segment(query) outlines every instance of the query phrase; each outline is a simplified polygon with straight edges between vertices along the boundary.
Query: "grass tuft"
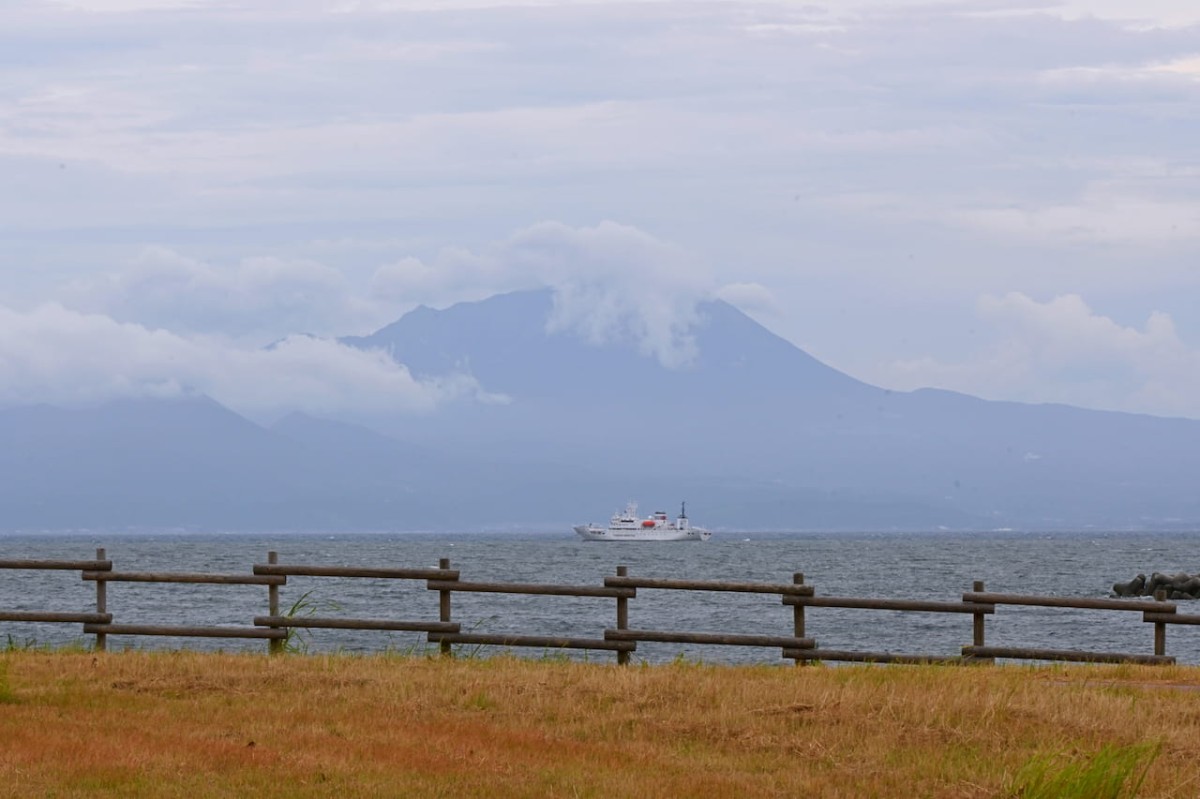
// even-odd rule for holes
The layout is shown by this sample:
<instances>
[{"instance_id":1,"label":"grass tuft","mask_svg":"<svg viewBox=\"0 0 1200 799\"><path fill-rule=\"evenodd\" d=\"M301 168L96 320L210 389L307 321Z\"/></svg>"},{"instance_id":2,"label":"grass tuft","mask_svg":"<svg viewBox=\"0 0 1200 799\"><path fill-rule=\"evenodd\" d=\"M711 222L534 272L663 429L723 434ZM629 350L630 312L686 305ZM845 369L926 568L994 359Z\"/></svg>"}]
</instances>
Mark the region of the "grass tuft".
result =
<instances>
[{"instance_id":1,"label":"grass tuft","mask_svg":"<svg viewBox=\"0 0 1200 799\"><path fill-rule=\"evenodd\" d=\"M1162 745L1156 743L1145 743L1126 746L1105 745L1091 759L1062 761L1064 756L1051 754L1036 755L1018 773L1010 795L1016 799L1132 799L1137 796L1151 765L1158 756Z\"/></svg>"},{"instance_id":2,"label":"grass tuft","mask_svg":"<svg viewBox=\"0 0 1200 799\"><path fill-rule=\"evenodd\" d=\"M289 619L314 616L318 611L325 610L335 611L340 610L340 605L330 600L317 600L312 598L313 591L309 590L299 596L282 616ZM289 627L283 643L283 650L288 653L295 654L308 654L310 631L304 628Z\"/></svg>"}]
</instances>

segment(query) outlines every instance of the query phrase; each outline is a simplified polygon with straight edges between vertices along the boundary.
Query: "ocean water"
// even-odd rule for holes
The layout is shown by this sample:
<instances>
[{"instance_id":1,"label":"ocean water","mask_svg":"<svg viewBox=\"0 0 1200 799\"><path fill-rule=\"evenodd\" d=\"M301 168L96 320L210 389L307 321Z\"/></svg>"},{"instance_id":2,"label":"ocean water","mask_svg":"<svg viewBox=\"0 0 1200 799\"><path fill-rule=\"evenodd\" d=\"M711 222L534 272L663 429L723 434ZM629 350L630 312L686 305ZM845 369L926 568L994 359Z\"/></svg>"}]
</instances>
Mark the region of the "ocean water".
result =
<instances>
[{"instance_id":1,"label":"ocean water","mask_svg":"<svg viewBox=\"0 0 1200 799\"><path fill-rule=\"evenodd\" d=\"M788 583L800 571L820 595L956 600L979 579L989 591L1080 597L1107 597L1113 584L1143 572L1200 572L1200 532L934 533L717 533L710 542L628 543L583 542L567 534L428 534L0 535L0 559L87 559L104 546L117 571L248 573L274 549L281 563L386 567L435 567L443 556L469 581L533 582L598 586L622 564L635 576ZM1133 612L1002 606L986 620L988 645L1153 653L1153 627ZM809 608L806 631L824 648L954 656L972 637L971 615ZM791 609L770 595L640 589L629 605L630 627L637 629L791 635ZM109 583L108 608L117 624L249 625L254 615L267 615L267 589L263 586ZM599 637L615 624L615 599L454 593L453 618L467 632ZM300 601L300 614L436 621L439 598L419 581L290 577L280 591L283 610ZM93 611L96 584L82 581L78 572L0 571L0 609ZM425 651L427 645L421 633L304 630L298 643L311 652ZM640 643L633 661L663 662L680 656L710 662L783 664L778 649ZM0 645L91 645L79 626L0 622ZM226 651L266 651L263 641L110 636L109 649L222 649ZM1167 628L1167 652L1183 663L1200 664L1200 627L1174 625ZM615 659L614 653L569 653L603 663ZM541 650L514 650L518 655L542 656Z\"/></svg>"}]
</instances>

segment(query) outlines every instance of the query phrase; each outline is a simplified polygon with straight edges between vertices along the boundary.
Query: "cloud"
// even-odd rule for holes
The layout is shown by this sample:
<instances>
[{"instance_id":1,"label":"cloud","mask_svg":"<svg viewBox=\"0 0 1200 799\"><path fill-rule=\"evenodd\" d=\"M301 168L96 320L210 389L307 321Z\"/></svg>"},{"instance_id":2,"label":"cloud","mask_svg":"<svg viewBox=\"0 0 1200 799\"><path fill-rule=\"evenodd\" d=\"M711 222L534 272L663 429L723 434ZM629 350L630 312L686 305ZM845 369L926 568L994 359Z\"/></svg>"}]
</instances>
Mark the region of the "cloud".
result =
<instances>
[{"instance_id":1,"label":"cloud","mask_svg":"<svg viewBox=\"0 0 1200 799\"><path fill-rule=\"evenodd\" d=\"M725 285L719 288L716 293L717 297L737 307L744 312L756 314L778 315L781 310L774 292L761 284L756 282L738 282Z\"/></svg>"},{"instance_id":2,"label":"cloud","mask_svg":"<svg viewBox=\"0 0 1200 799\"><path fill-rule=\"evenodd\" d=\"M1022 208L1000 208L965 210L957 214L959 219L999 236L1033 239L1059 239L1070 242L1166 247L1200 243L1200 201L1172 201L1123 193L1109 186L1087 191L1077 202Z\"/></svg>"},{"instance_id":3,"label":"cloud","mask_svg":"<svg viewBox=\"0 0 1200 799\"><path fill-rule=\"evenodd\" d=\"M45 0L50 4L91 13L120 13L172 9L184 9L201 5L207 0Z\"/></svg>"},{"instance_id":4,"label":"cloud","mask_svg":"<svg viewBox=\"0 0 1200 799\"><path fill-rule=\"evenodd\" d=\"M684 251L631 226L605 221L595 226L574 228L558 222L543 222L520 231L475 253L461 248L443 250L430 264L411 257L379 268L372 281L372 295L385 301L441 306L515 290L550 286L554 291L554 307L546 328L551 333L572 333L598 345L627 340L668 367L684 366L696 353L690 330L698 321L696 304L712 296L717 287L708 268Z\"/></svg>"},{"instance_id":5,"label":"cloud","mask_svg":"<svg viewBox=\"0 0 1200 799\"><path fill-rule=\"evenodd\" d=\"M296 409L314 413L365 412L422 413L456 397L493 401L471 378L453 374L436 381L419 381L382 351L361 351L332 341L293 335L267 349L240 346L216 337L185 336L48 304L24 313L0 307L0 405L21 405L42 402L67 405L127 397L169 397L199 391L243 413L272 415Z\"/></svg>"},{"instance_id":6,"label":"cloud","mask_svg":"<svg viewBox=\"0 0 1200 799\"><path fill-rule=\"evenodd\" d=\"M642 352L655 358L671 369L687 364L696 354L690 330L698 321L696 304L709 296L714 288L711 277L699 262L679 249L634 228L607 222L593 228L573 229L557 223L542 223L512 237L505 248L521 270L537 274L556 291L548 330L573 332L598 345L632 338Z\"/></svg>"},{"instance_id":7,"label":"cloud","mask_svg":"<svg viewBox=\"0 0 1200 799\"><path fill-rule=\"evenodd\" d=\"M246 258L226 266L200 261L161 247L148 248L123 269L71 282L61 293L64 303L42 305L24 313L0 306L0 360L0 404L93 402L120 396L167 396L200 391L241 412L262 415L297 409L315 413L426 412L447 401L460 398L483 402L504 402L469 377L453 374L421 382L382 352L365 352L307 334L347 333L346 326L387 315L379 324L420 303L442 306L513 290L551 287L555 298L546 333L578 336L598 345L626 342L669 367L685 366L696 353L691 329L699 320L696 306L719 290L708 271L685 251L632 227L611 222L579 228L544 221L480 249L445 248L429 264L410 256L378 268L368 289L357 290L341 272L316 262L266 257ZM727 287L724 294L762 302L770 293L760 285L740 284Z\"/></svg>"},{"instance_id":8,"label":"cloud","mask_svg":"<svg viewBox=\"0 0 1200 799\"><path fill-rule=\"evenodd\" d=\"M1002 399L1029 401L1052 401L1117 410L1152 412L1168 415L1200 416L1200 352L1182 342L1171 315L1153 311L1140 328L1121 324L1093 310L1080 295L1068 294L1041 303L1022 293L1014 292L1001 296L984 296L977 307L980 320L990 326L994 334L988 347L971 359L949 364L930 356L897 362L888 369L892 388L940 387ZM1109 398L1098 404L1097 397Z\"/></svg>"},{"instance_id":9,"label":"cloud","mask_svg":"<svg viewBox=\"0 0 1200 799\"><path fill-rule=\"evenodd\" d=\"M269 340L295 333L329 335L368 331L391 319L397 307L363 298L340 271L316 262L268 257L250 257L228 265L212 264L189 258L164 247L148 247L124 269L75 280L59 294L65 305L83 311L103 313L119 320L185 333L219 333L227 336Z\"/></svg>"},{"instance_id":10,"label":"cloud","mask_svg":"<svg viewBox=\"0 0 1200 799\"><path fill-rule=\"evenodd\" d=\"M186 336L215 335L254 346L295 334L329 336L371 332L419 304L441 307L512 291L551 287L555 303L547 325L547 333L575 335L597 345L625 341L669 367L685 366L696 353L690 330L699 320L696 305L720 293L753 304L769 303L769 292L759 284L739 283L720 289L708 268L685 250L631 226L606 221L586 228L549 221L527 227L475 251L462 247L445 247L427 262L411 255L378 267L367 285L357 287L340 271L316 261L260 256L225 264L204 262L162 247L148 247L123 268L72 281L57 294L62 304L70 309Z\"/></svg>"},{"instance_id":11,"label":"cloud","mask_svg":"<svg viewBox=\"0 0 1200 799\"><path fill-rule=\"evenodd\" d=\"M1200 81L1200 53L1189 57L1176 59L1148 67L1149 71L1183 76L1195 81Z\"/></svg>"}]
</instances>

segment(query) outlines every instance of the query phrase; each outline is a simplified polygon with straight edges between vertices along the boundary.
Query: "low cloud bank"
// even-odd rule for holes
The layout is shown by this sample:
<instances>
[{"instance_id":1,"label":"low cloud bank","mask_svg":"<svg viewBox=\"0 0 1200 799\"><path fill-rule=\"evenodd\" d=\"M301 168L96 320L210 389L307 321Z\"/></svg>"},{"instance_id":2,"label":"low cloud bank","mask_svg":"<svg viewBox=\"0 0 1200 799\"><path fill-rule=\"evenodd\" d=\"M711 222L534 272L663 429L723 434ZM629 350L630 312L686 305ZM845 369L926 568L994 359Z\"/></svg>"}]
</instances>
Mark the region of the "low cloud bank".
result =
<instances>
[{"instance_id":1,"label":"low cloud bank","mask_svg":"<svg viewBox=\"0 0 1200 799\"><path fill-rule=\"evenodd\" d=\"M313 261L264 256L244 258L229 264L207 263L161 247L150 247L124 267L71 283L58 294L64 307L186 336L217 335L259 345L294 334L329 336L371 332L420 304L441 308L510 291L550 287L554 292L554 307L546 332L576 335L595 344L630 343L671 369L685 365L696 355L691 330L698 321L697 304L716 296L768 307L771 295L759 284L743 283L720 287L709 266L682 249L631 226L605 221L591 227L574 227L546 220L476 250L448 246L426 261L411 255L378 267L367 285L357 286L341 271Z\"/></svg>"},{"instance_id":2,"label":"low cloud bank","mask_svg":"<svg viewBox=\"0 0 1200 799\"><path fill-rule=\"evenodd\" d=\"M267 414L298 410L316 413L428 412L447 400L508 401L490 394L469 375L447 375L431 381L418 380L383 352L358 350L312 334L328 336L382 326L418 304L440 307L515 290L552 287L555 305L546 323L547 334L575 335L598 345L628 343L670 368L684 366L696 353L692 333L700 302L722 294L710 271L689 254L636 228L611 222L578 228L543 221L475 252L460 248L445 248L427 263L411 256L378 268L369 285L357 289L342 272L319 263L270 257L245 258L226 265L198 261L162 247L149 248L127 266L64 286L59 300L24 312L0 306L0 404L43 402L71 404L131 396L169 396L199 391L244 413ZM736 284L723 295L767 304L770 294L758 284Z\"/></svg>"},{"instance_id":3,"label":"low cloud bank","mask_svg":"<svg viewBox=\"0 0 1200 799\"><path fill-rule=\"evenodd\" d=\"M398 306L366 298L339 270L314 261L267 256L247 257L230 264L216 264L194 259L165 247L147 247L134 260L118 269L73 281L59 293L64 305L85 312L102 313L114 319L187 334L213 333L263 344L292 334L337 335L366 326L372 329L393 319Z\"/></svg>"},{"instance_id":4,"label":"low cloud bank","mask_svg":"<svg viewBox=\"0 0 1200 799\"><path fill-rule=\"evenodd\" d=\"M994 398L1027 401L1056 401L1086 407L1097 407L1097 397L1108 397L1108 409L1200 417L1200 353L1187 345L1178 334L1173 318L1164 312L1152 312L1141 327L1123 325L1091 308L1081 296L1067 293L1042 302L1016 291L1005 295L981 297L977 310L980 321L993 331L992 344L969 360L952 363L928 357L898 362L889 367L887 383L899 388L936 386Z\"/></svg>"},{"instance_id":5,"label":"low cloud bank","mask_svg":"<svg viewBox=\"0 0 1200 799\"><path fill-rule=\"evenodd\" d=\"M248 347L217 336L184 335L47 304L24 313L0 307L0 405L22 405L38 403L69 405L129 397L170 397L201 392L245 414L269 414L292 410L325 413L345 411L422 413L449 399L476 396L480 387L468 376L451 376L435 381L420 381L382 352L357 350L332 341L303 336L288 337L269 348Z\"/></svg>"}]
</instances>

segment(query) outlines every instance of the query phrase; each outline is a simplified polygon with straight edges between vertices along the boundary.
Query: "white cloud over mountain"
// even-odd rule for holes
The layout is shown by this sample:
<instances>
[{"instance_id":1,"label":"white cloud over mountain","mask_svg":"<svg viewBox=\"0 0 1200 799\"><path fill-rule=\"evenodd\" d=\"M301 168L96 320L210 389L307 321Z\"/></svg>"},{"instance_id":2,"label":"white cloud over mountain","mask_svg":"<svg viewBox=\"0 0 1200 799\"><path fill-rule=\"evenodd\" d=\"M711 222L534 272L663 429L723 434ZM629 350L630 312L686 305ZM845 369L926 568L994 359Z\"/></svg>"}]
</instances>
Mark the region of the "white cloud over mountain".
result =
<instances>
[{"instance_id":1,"label":"white cloud over mountain","mask_svg":"<svg viewBox=\"0 0 1200 799\"><path fill-rule=\"evenodd\" d=\"M144 249L125 269L75 280L59 294L64 303L83 311L104 313L119 321L129 321L182 333L216 334L253 341L268 341L295 333L323 336L338 335L379 326L393 318L396 307L374 302L357 291L342 272L320 263L267 256L245 258L228 265L206 263L161 247Z\"/></svg>"},{"instance_id":2,"label":"white cloud over mountain","mask_svg":"<svg viewBox=\"0 0 1200 799\"><path fill-rule=\"evenodd\" d=\"M371 332L419 304L441 308L510 291L549 287L555 290L555 309L547 325L548 332L578 335L597 344L627 340L668 366L682 366L693 354L689 328L697 322L696 305L719 291L710 269L692 254L630 226L609 222L577 228L550 221L533 225L474 251L462 247L444 248L427 262L411 255L378 267L366 286L354 285L343 272L318 262L266 256L243 258L231 263L208 263L162 247L147 247L123 268L73 280L57 293L57 299L69 308L182 335L214 335L254 345L299 333L326 336ZM731 292L749 298L755 287L741 284Z\"/></svg>"},{"instance_id":3,"label":"white cloud over mountain","mask_svg":"<svg viewBox=\"0 0 1200 799\"><path fill-rule=\"evenodd\" d=\"M331 414L388 411L419 414L447 400L504 401L466 375L445 375L434 381L419 381L384 353L360 351L321 337L376 329L419 304L441 307L509 291L546 287L554 289L554 309L547 323L547 335L576 335L597 344L626 341L670 368L683 365L695 354L690 329L698 320L696 305L714 294L713 278L692 256L637 229L611 222L577 229L556 222L542 222L474 252L461 248L443 250L428 264L410 256L379 268L368 286L356 287L339 271L316 262L264 257L214 265L161 247L147 248L124 268L68 283L59 293L60 301L23 311L0 307L0 405L47 402L72 404L125 396L169 396L190 391L202 392L247 414L270 415L297 409Z\"/></svg>"},{"instance_id":4,"label":"white cloud over mountain","mask_svg":"<svg viewBox=\"0 0 1200 799\"><path fill-rule=\"evenodd\" d=\"M633 227L606 221L594 227L572 228L557 222L543 222L521 231L476 253L460 249L443 250L430 265L410 257L378 269L371 284L374 295L388 300L442 306L457 301L480 299L501 292L548 286L555 290L554 308L548 323L548 333L574 333L596 344L632 340L646 354L673 368L684 364L696 354L689 330L697 321L696 304L711 297L716 287L710 272L696 258Z\"/></svg>"},{"instance_id":5,"label":"white cloud over mountain","mask_svg":"<svg viewBox=\"0 0 1200 799\"><path fill-rule=\"evenodd\" d=\"M297 409L314 413L379 412L421 413L431 410L442 400L479 395L479 388L471 378L450 376L440 381L418 381L382 352L356 350L332 341L303 336L292 336L267 349L243 346L218 337L179 334L48 304L23 313L0 307L0 405L47 403L70 405L128 397L168 397L201 392L244 413L267 416Z\"/></svg>"}]
</instances>

